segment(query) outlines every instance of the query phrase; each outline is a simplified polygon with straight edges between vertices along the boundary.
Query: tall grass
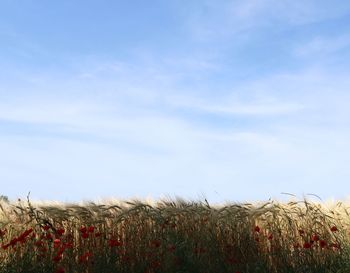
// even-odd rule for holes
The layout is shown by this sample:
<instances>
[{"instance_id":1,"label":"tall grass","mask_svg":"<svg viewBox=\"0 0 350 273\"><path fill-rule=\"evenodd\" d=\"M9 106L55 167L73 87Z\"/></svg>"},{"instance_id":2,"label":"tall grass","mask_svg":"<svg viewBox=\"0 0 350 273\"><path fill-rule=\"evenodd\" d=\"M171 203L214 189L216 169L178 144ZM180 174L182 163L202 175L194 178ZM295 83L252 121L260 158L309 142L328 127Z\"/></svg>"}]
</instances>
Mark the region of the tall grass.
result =
<instances>
[{"instance_id":1,"label":"tall grass","mask_svg":"<svg viewBox=\"0 0 350 273\"><path fill-rule=\"evenodd\" d=\"M316 273L350 272L349 233L349 215L347 206L340 202L330 208L322 204L305 200L282 203L270 200L263 203L233 203L220 206L212 206L206 201L191 202L180 199L172 200L161 200L152 204L138 200L123 201L101 204L90 202L84 204L44 203L31 203L28 196L26 201L8 202L0 201L0 273L21 272L32 273L96 273L129 272L142 273L188 272L195 273L217 272L244 273Z\"/></svg>"}]
</instances>

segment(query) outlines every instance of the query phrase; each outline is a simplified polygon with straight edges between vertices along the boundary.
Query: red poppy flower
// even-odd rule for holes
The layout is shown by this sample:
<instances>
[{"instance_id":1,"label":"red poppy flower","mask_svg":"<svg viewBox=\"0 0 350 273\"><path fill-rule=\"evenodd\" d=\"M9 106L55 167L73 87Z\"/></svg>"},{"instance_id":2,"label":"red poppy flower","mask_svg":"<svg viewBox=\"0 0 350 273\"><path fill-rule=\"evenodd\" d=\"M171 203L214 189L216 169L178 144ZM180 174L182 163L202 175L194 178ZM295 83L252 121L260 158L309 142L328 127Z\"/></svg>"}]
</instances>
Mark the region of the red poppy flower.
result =
<instances>
[{"instance_id":1,"label":"red poppy flower","mask_svg":"<svg viewBox=\"0 0 350 273\"><path fill-rule=\"evenodd\" d=\"M85 226L81 226L80 231L82 233L86 233L87 232L87 228Z\"/></svg>"},{"instance_id":2,"label":"red poppy flower","mask_svg":"<svg viewBox=\"0 0 350 273\"><path fill-rule=\"evenodd\" d=\"M48 250L48 248L44 246L40 247L38 250L41 252L47 252Z\"/></svg>"},{"instance_id":3,"label":"red poppy flower","mask_svg":"<svg viewBox=\"0 0 350 273\"><path fill-rule=\"evenodd\" d=\"M41 227L46 231L51 228L50 227L49 225L46 225Z\"/></svg>"},{"instance_id":4,"label":"red poppy flower","mask_svg":"<svg viewBox=\"0 0 350 273\"><path fill-rule=\"evenodd\" d=\"M61 242L60 239L56 239L52 242L54 243L54 248L58 248L59 247Z\"/></svg>"},{"instance_id":5,"label":"red poppy flower","mask_svg":"<svg viewBox=\"0 0 350 273\"><path fill-rule=\"evenodd\" d=\"M65 230L62 228L58 229L57 228L56 233L57 235L62 236L64 234Z\"/></svg>"},{"instance_id":6,"label":"red poppy flower","mask_svg":"<svg viewBox=\"0 0 350 273\"><path fill-rule=\"evenodd\" d=\"M12 239L9 244L13 246L14 245L18 242L18 237L17 239L16 237Z\"/></svg>"},{"instance_id":7,"label":"red poppy flower","mask_svg":"<svg viewBox=\"0 0 350 273\"><path fill-rule=\"evenodd\" d=\"M109 246L112 247L117 246L121 246L122 244L122 242L114 239L110 239L108 242Z\"/></svg>"},{"instance_id":8,"label":"red poppy flower","mask_svg":"<svg viewBox=\"0 0 350 273\"><path fill-rule=\"evenodd\" d=\"M308 249L311 248L311 244L307 242L305 242L303 246L304 249Z\"/></svg>"},{"instance_id":9,"label":"red poppy flower","mask_svg":"<svg viewBox=\"0 0 350 273\"><path fill-rule=\"evenodd\" d=\"M89 226L88 228L88 232L93 233L95 228L94 226Z\"/></svg>"},{"instance_id":10,"label":"red poppy flower","mask_svg":"<svg viewBox=\"0 0 350 273\"><path fill-rule=\"evenodd\" d=\"M53 261L57 263L58 262L62 259L62 255L56 255L53 259Z\"/></svg>"},{"instance_id":11,"label":"red poppy flower","mask_svg":"<svg viewBox=\"0 0 350 273\"><path fill-rule=\"evenodd\" d=\"M254 230L256 230L254 231L259 233L260 231L260 227L259 226L255 226Z\"/></svg>"},{"instance_id":12,"label":"red poppy flower","mask_svg":"<svg viewBox=\"0 0 350 273\"><path fill-rule=\"evenodd\" d=\"M90 258L91 256L92 258L92 253L88 251L87 252L83 254L83 255L79 257L79 263L87 262Z\"/></svg>"},{"instance_id":13,"label":"red poppy flower","mask_svg":"<svg viewBox=\"0 0 350 273\"><path fill-rule=\"evenodd\" d=\"M39 247L43 246L44 242L40 240L38 241L37 241L33 244Z\"/></svg>"},{"instance_id":14,"label":"red poppy flower","mask_svg":"<svg viewBox=\"0 0 350 273\"><path fill-rule=\"evenodd\" d=\"M332 226L330 230L333 232L339 231L338 230L336 226Z\"/></svg>"},{"instance_id":15,"label":"red poppy flower","mask_svg":"<svg viewBox=\"0 0 350 273\"><path fill-rule=\"evenodd\" d=\"M28 235L32 232L33 232L33 229L31 228L25 231L19 236L17 240L22 242L23 243Z\"/></svg>"},{"instance_id":16,"label":"red poppy flower","mask_svg":"<svg viewBox=\"0 0 350 273\"><path fill-rule=\"evenodd\" d=\"M68 243L64 243L63 246L65 248L73 248L73 243L71 242L66 242Z\"/></svg>"},{"instance_id":17,"label":"red poppy flower","mask_svg":"<svg viewBox=\"0 0 350 273\"><path fill-rule=\"evenodd\" d=\"M59 249L57 253L57 255L62 255L63 251L64 253L65 247L63 246L60 248Z\"/></svg>"},{"instance_id":18,"label":"red poppy flower","mask_svg":"<svg viewBox=\"0 0 350 273\"><path fill-rule=\"evenodd\" d=\"M317 235L313 235L311 238L312 241L318 241L319 240L319 236Z\"/></svg>"},{"instance_id":19,"label":"red poppy flower","mask_svg":"<svg viewBox=\"0 0 350 273\"><path fill-rule=\"evenodd\" d=\"M82 233L82 238L86 239L90 236L89 235L88 233Z\"/></svg>"},{"instance_id":20,"label":"red poppy flower","mask_svg":"<svg viewBox=\"0 0 350 273\"><path fill-rule=\"evenodd\" d=\"M6 250L10 245L11 244L5 244L7 245L3 245L2 248L2 249Z\"/></svg>"},{"instance_id":21,"label":"red poppy flower","mask_svg":"<svg viewBox=\"0 0 350 273\"><path fill-rule=\"evenodd\" d=\"M326 241L322 240L320 240L319 243L320 247L323 248L327 246L327 245Z\"/></svg>"}]
</instances>

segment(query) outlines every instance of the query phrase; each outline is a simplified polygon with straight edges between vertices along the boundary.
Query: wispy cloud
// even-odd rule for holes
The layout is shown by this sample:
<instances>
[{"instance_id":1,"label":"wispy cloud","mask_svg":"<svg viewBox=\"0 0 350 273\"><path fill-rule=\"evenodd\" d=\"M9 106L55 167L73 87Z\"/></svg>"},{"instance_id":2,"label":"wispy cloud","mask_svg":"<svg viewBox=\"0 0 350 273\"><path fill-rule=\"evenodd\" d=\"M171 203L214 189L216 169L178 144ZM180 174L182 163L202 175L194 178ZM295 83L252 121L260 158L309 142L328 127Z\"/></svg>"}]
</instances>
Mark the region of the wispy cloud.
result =
<instances>
[{"instance_id":1,"label":"wispy cloud","mask_svg":"<svg viewBox=\"0 0 350 273\"><path fill-rule=\"evenodd\" d=\"M272 101L270 100L265 102L260 100L247 103L234 100L231 102L222 102L220 103L212 102L210 98L205 101L201 101L201 99L192 99L188 97L180 98L173 97L169 99L169 103L174 106L181 108L187 108L191 110L200 111L218 115L245 116L277 116L294 113L302 110L306 107L301 104L285 103L277 101ZM227 101L227 97L226 99L220 99L223 101Z\"/></svg>"},{"instance_id":2,"label":"wispy cloud","mask_svg":"<svg viewBox=\"0 0 350 273\"><path fill-rule=\"evenodd\" d=\"M344 16L350 11L350 4L343 1L336 1L336 3L328 3L324 1L317 1L313 0L307 1L297 1L289 0L285 1L271 0L263 1L259 0L251 1L227 1L219 3L216 1L206 1L204 5L200 7L194 12L190 14L188 24L194 36L203 41L221 37L222 38L237 38L237 33L244 37L246 36L245 31L269 28L282 28L307 24L314 23Z\"/></svg>"},{"instance_id":3,"label":"wispy cloud","mask_svg":"<svg viewBox=\"0 0 350 273\"><path fill-rule=\"evenodd\" d=\"M344 49L349 48L350 44L350 35L342 35L334 37L316 37L312 39L306 43L297 47L295 51L295 55L302 57L316 57L322 56L324 59L326 54L331 54Z\"/></svg>"}]
</instances>

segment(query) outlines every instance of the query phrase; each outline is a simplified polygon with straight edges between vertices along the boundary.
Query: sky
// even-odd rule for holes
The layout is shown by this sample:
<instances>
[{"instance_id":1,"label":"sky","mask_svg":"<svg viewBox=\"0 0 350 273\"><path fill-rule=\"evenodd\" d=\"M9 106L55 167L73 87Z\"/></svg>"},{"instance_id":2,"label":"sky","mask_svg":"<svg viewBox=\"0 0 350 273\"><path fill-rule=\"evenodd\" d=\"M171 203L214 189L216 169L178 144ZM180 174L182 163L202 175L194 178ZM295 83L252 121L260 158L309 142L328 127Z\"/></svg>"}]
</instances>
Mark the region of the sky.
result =
<instances>
[{"instance_id":1,"label":"sky","mask_svg":"<svg viewBox=\"0 0 350 273\"><path fill-rule=\"evenodd\" d=\"M349 194L350 164L350 2L341 0L241 0L164 0L142 1L100 0L22 1L0 0L0 193L12 199L26 197L29 191L32 199L71 202L104 198L186 198L192 200L207 200L211 203L258 201L287 198L289 193L301 198L308 194L317 194L322 200L347 198Z\"/></svg>"}]
</instances>

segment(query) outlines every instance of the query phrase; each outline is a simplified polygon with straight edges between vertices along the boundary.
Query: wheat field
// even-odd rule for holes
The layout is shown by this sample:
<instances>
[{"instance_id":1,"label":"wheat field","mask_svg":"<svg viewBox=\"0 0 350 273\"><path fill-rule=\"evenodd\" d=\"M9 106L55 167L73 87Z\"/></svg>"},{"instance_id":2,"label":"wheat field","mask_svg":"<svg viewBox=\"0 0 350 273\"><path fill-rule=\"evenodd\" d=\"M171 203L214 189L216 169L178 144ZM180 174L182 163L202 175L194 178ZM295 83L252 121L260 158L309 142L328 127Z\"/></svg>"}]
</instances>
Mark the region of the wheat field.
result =
<instances>
[{"instance_id":1,"label":"wheat field","mask_svg":"<svg viewBox=\"0 0 350 273\"><path fill-rule=\"evenodd\" d=\"M97 202L66 203L41 201L31 202L28 194L27 199L14 202L2 200L0 204L0 273L20 272L27 273L109 273L120 272L151 273L181 272L202 273L266 273L311 273L350 272L350 257L349 252L350 238L349 207L343 202L322 203L306 200L292 200L284 203L272 200L266 202L246 203L231 203L211 205L206 201L187 201L182 198L158 200L104 200Z\"/></svg>"}]
</instances>

